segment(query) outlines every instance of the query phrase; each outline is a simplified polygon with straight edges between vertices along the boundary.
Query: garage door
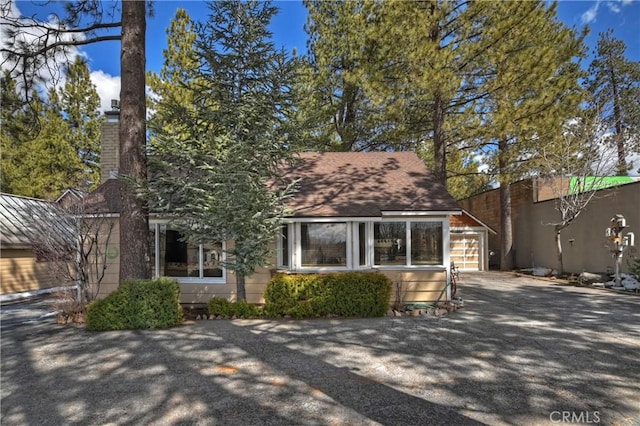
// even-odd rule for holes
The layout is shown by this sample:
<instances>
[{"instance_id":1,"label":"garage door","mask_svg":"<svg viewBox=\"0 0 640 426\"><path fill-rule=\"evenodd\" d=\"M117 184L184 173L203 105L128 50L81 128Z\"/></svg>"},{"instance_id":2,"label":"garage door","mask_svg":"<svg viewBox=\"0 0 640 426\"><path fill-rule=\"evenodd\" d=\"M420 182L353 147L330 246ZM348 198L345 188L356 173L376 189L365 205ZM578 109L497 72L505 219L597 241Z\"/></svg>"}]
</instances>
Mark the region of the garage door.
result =
<instances>
[{"instance_id":1,"label":"garage door","mask_svg":"<svg viewBox=\"0 0 640 426\"><path fill-rule=\"evenodd\" d=\"M480 256L480 238L479 234L460 234L452 233L450 236L450 258L460 270L473 270L477 271L481 269Z\"/></svg>"}]
</instances>

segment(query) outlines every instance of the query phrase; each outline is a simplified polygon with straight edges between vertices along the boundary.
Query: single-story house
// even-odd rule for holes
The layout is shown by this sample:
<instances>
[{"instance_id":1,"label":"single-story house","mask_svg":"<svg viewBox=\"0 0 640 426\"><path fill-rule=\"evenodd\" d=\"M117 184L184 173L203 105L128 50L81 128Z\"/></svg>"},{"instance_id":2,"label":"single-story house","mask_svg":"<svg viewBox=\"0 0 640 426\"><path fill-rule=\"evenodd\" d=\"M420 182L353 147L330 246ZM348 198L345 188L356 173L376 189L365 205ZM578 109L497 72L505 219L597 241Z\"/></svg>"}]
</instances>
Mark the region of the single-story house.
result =
<instances>
[{"instance_id":1,"label":"single-story house","mask_svg":"<svg viewBox=\"0 0 640 426\"><path fill-rule=\"evenodd\" d=\"M486 269L488 254L486 249L487 233L493 231L461 208L441 184L437 182L420 158L412 152L327 152L300 154L300 161L288 172L288 176L299 181L298 190L288 206L295 213L286 219L280 236L274 238L273 247L275 255L268 267L262 268L246 278L247 301L260 303L267 284L274 272L295 273L326 273L335 271L374 270L389 276L405 301L431 302L450 298L446 284L449 278L450 262L453 258L460 268L470 270ZM235 276L221 266L228 242L211 242L192 246L182 241L182 236L165 220L152 214L150 219L153 276L173 276L181 283L181 301L185 303L205 303L213 296L235 298ZM117 121L112 118L103 124L102 185L84 199L86 211L118 217L121 181L117 180ZM109 293L118 286L118 230L114 229L109 250L112 264L102 284L101 293Z\"/></svg>"}]
</instances>

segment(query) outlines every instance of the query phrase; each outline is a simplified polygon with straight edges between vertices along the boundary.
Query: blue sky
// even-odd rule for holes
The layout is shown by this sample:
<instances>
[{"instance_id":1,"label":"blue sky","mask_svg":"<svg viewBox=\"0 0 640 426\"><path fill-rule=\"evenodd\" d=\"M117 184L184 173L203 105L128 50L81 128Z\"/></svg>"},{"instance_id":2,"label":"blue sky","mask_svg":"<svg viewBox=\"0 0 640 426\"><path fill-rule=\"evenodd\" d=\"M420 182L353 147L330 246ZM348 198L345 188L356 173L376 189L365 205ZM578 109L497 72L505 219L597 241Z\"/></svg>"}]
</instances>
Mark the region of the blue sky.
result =
<instances>
[{"instance_id":1,"label":"blue sky","mask_svg":"<svg viewBox=\"0 0 640 426\"><path fill-rule=\"evenodd\" d=\"M627 58L640 62L640 0L569 1L565 0L558 3L558 16L567 26L579 28L587 24L591 29L586 41L591 51L595 48L599 33L612 27L614 36L625 41L627 48ZM205 19L209 11L204 1L187 1L157 0L154 4L155 15L147 20L147 70L158 71L162 64L162 51L167 45L166 30L178 7L185 8L193 19ZM119 42L108 42L93 46L89 45L83 48L82 53L88 58L93 80L101 97L103 106L109 105L111 99L118 98L119 86ZM295 48L302 54L306 49L306 34L303 29L306 19L306 10L301 1L289 1L281 0L273 2L280 10L271 27L276 45L284 47L288 52ZM37 12L42 19L48 13L60 10L60 3L49 3L36 1L19 1L15 4L23 15L30 15Z\"/></svg>"}]
</instances>

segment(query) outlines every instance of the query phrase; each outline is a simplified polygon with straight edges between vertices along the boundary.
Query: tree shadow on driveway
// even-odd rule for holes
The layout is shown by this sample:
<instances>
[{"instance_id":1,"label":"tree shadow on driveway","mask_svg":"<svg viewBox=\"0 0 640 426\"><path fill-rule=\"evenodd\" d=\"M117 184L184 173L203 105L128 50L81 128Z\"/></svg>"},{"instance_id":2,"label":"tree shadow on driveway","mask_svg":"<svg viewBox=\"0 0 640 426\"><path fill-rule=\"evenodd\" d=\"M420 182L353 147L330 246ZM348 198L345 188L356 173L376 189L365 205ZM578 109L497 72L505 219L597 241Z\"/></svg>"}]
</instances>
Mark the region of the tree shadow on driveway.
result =
<instances>
[{"instance_id":1,"label":"tree shadow on driveway","mask_svg":"<svg viewBox=\"0 0 640 426\"><path fill-rule=\"evenodd\" d=\"M638 422L640 389L640 330L640 299L540 284L526 280L503 284L499 275L486 275L484 281L466 277L460 289L467 303L464 309L442 318L391 318L294 321L280 320L203 321L167 330L148 330L99 333L47 323L10 328L2 333L1 407L2 425L50 425L119 424L126 425L229 424L317 425L338 424L552 424L551 414L555 411L598 415L602 424L622 424Z\"/></svg>"}]
</instances>

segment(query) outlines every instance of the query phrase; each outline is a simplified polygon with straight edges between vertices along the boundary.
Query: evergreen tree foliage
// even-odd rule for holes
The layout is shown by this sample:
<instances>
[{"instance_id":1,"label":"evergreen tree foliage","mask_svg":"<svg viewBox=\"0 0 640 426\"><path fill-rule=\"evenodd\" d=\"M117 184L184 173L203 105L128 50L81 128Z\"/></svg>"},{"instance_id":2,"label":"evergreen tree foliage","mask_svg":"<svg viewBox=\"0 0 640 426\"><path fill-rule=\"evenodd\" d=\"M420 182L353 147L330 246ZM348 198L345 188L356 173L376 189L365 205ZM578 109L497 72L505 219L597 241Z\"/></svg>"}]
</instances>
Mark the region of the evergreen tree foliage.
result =
<instances>
[{"instance_id":1,"label":"evergreen tree foliage","mask_svg":"<svg viewBox=\"0 0 640 426\"><path fill-rule=\"evenodd\" d=\"M166 124L155 120L154 135L150 164L153 177L149 184L150 207L175 218L174 225L191 244L212 241L228 241L225 267L236 272L238 300L246 299L244 279L267 261L273 239L286 212L284 203L292 191L292 185L280 183L279 170L295 151L298 132L293 119L293 93L291 89L295 70L292 61L270 41L271 35L267 28L277 10L270 3L251 1L222 1L209 3L210 15L207 22L190 24L186 14L179 12L171 27L173 32L182 32L188 38L197 35L181 45L173 38L169 40L172 45L165 53L165 66L161 72L164 97L157 99L158 115L172 118ZM178 78L182 65L197 62L195 72L186 79ZM193 101L194 108L183 106L184 100L174 95L183 90L188 91L183 96ZM189 44L194 47L194 55L188 54ZM182 124L175 128L173 119ZM174 92L171 85L178 86Z\"/></svg>"},{"instance_id":2,"label":"evergreen tree foliage","mask_svg":"<svg viewBox=\"0 0 640 426\"><path fill-rule=\"evenodd\" d=\"M61 108L64 112L64 117L69 129L69 141L74 148L78 156L84 165L84 182L80 181L78 187L87 188L94 188L100 183L100 144L102 116L99 110L100 106L100 99L95 86L91 81L88 66L79 55L74 62L67 69L67 77L65 85L59 92Z\"/></svg>"},{"instance_id":3,"label":"evergreen tree foliage","mask_svg":"<svg viewBox=\"0 0 640 426\"><path fill-rule=\"evenodd\" d=\"M501 269L509 270L513 267L511 206L509 188L511 183L532 173L535 163L536 153L542 147L552 147L562 132L564 124L578 115L584 94L579 85L582 74L578 63L574 60L584 56L584 47L581 37L558 21L554 5L548 7L542 2L494 2L489 5L494 9L485 23L488 29L486 42L492 41L491 31L502 34L501 41L486 52L481 61L482 71L477 80L485 95L476 102L475 111L480 115L480 121L489 132L482 128L473 138L484 151L488 153L500 184L501 200Z\"/></svg>"},{"instance_id":4,"label":"evergreen tree foliage","mask_svg":"<svg viewBox=\"0 0 640 426\"><path fill-rule=\"evenodd\" d=\"M32 93L30 106L15 90L15 83L7 73L3 81L2 136L2 191L38 198L55 199L68 187L88 189L99 184L98 169L101 118L98 113L99 99L95 88L89 79L88 70L83 62L78 61L70 67L66 84L58 89L50 88L44 101L36 92Z\"/></svg>"},{"instance_id":5,"label":"evergreen tree foliage","mask_svg":"<svg viewBox=\"0 0 640 426\"><path fill-rule=\"evenodd\" d=\"M441 2L416 2L396 1L374 2L306 2L309 12L307 30L310 34L308 68L302 77L309 93L308 102L300 105L301 110L321 121L313 136L320 136L316 141L321 150L326 146L349 150L416 150L443 183L450 177L450 184L458 197L467 196L486 185L488 178L479 173L469 130L482 127L475 111L477 101L485 95L477 84L484 54L505 35L499 32L489 33L484 23L495 11L489 2L454 1Z\"/></svg>"},{"instance_id":6,"label":"evergreen tree foliage","mask_svg":"<svg viewBox=\"0 0 640 426\"><path fill-rule=\"evenodd\" d=\"M595 52L595 56L589 67L589 77L585 85L588 91L592 94L591 107L598 112L613 134L610 140L616 147L618 155L618 164L617 173L624 176L628 173L630 166L627 162L627 155L640 152L640 62L627 60L625 56L626 46L623 41L615 38L610 30L600 34Z\"/></svg>"},{"instance_id":7,"label":"evergreen tree foliage","mask_svg":"<svg viewBox=\"0 0 640 426\"><path fill-rule=\"evenodd\" d=\"M153 94L148 98L149 108L152 112L150 122L151 136L154 137L155 133L171 133L188 138L192 130L189 126L190 122L184 120L184 117L193 117L199 108L214 108L209 99L198 98L202 101L208 101L203 105L197 105L194 84L202 85L206 84L199 76L199 61L197 56L195 43L197 37L195 24L184 9L178 9L167 30L168 47L163 51L164 63L159 73L149 72L147 76L148 84ZM206 134L206 126L211 123L200 123L204 126L201 131Z\"/></svg>"},{"instance_id":8,"label":"evergreen tree foliage","mask_svg":"<svg viewBox=\"0 0 640 426\"><path fill-rule=\"evenodd\" d=\"M0 190L9 193L16 193L13 183L20 173L21 157L20 147L22 142L32 137L33 129L37 128L38 121L31 109L26 108L24 100L18 95L15 82L8 71L5 71L0 81L0 153L1 157L0 164Z\"/></svg>"},{"instance_id":9,"label":"evergreen tree foliage","mask_svg":"<svg viewBox=\"0 0 640 426\"><path fill-rule=\"evenodd\" d=\"M48 91L48 99L45 103L35 96L31 106L38 115L41 128L36 138L20 143L17 151L19 158L19 170L13 178L10 184L11 189L17 194L36 198L54 199L65 189L77 182L77 178L82 172L82 164L69 141L69 133L60 108L58 94L53 88Z\"/></svg>"},{"instance_id":10,"label":"evergreen tree foliage","mask_svg":"<svg viewBox=\"0 0 640 426\"><path fill-rule=\"evenodd\" d=\"M299 88L305 95L301 97L299 105L301 120L305 122L306 136L310 149L332 151L349 151L380 150L391 148L392 141L384 130L385 119L380 108L376 107L367 97L362 82L358 77L358 70L366 64L365 54L368 49L365 35L366 21L363 1L342 1L330 2L319 0L305 0L309 15L305 30L310 35L307 43L309 52L303 63L300 73Z\"/></svg>"},{"instance_id":11,"label":"evergreen tree foliage","mask_svg":"<svg viewBox=\"0 0 640 426\"><path fill-rule=\"evenodd\" d=\"M119 151L120 155L119 174L128 181L141 185L147 178L146 151L145 59L146 13L151 6L151 2L129 0L120 2L105 2L97 0L77 0L64 3L64 16L53 15L47 22L40 21L35 13L32 17L19 16L10 4L2 8L3 36L0 46L2 69L9 69L13 77L19 78L25 97L30 98L32 89L43 83L57 84L60 80L61 72L68 65L78 46L116 40L121 40L120 60L121 72ZM134 190L132 185L125 185L120 195L120 280L150 278L148 213L145 204ZM109 31L119 28L121 32L115 34ZM122 21L116 20L119 14ZM47 1L40 5L46 7Z\"/></svg>"}]
</instances>

